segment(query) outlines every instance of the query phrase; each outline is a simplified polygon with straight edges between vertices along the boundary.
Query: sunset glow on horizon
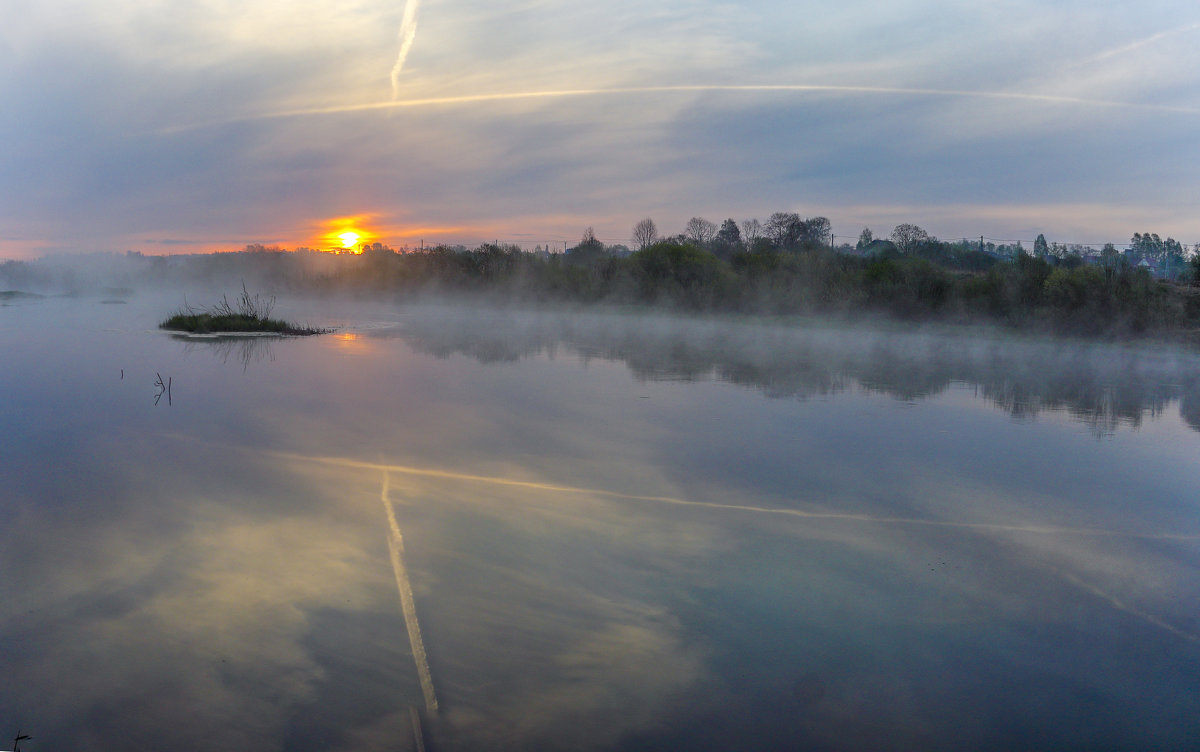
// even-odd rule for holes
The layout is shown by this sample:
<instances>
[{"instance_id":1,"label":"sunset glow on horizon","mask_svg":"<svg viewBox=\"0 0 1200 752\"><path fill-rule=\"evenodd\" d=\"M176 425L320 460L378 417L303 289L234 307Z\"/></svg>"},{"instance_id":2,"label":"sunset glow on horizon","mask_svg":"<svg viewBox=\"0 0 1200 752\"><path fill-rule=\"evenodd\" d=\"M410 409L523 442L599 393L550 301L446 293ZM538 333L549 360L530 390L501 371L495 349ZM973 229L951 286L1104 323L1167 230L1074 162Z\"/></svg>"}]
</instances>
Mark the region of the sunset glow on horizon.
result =
<instances>
[{"instance_id":1,"label":"sunset glow on horizon","mask_svg":"<svg viewBox=\"0 0 1200 752\"><path fill-rule=\"evenodd\" d=\"M317 245L323 251L362 253L362 247L375 242L381 242L380 234L375 228L375 215L369 214L352 215L336 217L320 221L317 225L320 229Z\"/></svg>"}]
</instances>

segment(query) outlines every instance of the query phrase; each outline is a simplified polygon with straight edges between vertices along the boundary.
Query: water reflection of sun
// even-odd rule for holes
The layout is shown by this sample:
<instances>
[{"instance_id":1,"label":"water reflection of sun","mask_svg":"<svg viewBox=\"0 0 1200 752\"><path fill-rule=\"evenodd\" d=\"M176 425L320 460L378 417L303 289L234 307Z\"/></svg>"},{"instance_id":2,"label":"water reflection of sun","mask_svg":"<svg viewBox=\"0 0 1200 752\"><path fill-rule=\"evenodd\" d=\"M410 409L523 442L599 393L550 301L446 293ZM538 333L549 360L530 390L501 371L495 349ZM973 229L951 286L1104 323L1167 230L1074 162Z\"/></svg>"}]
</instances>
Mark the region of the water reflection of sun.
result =
<instances>
[{"instance_id":1,"label":"water reflection of sun","mask_svg":"<svg viewBox=\"0 0 1200 752\"><path fill-rule=\"evenodd\" d=\"M365 354L373 349L369 340L358 333L348 332L338 332L331 339L333 344L340 354L347 355L354 355Z\"/></svg>"}]
</instances>

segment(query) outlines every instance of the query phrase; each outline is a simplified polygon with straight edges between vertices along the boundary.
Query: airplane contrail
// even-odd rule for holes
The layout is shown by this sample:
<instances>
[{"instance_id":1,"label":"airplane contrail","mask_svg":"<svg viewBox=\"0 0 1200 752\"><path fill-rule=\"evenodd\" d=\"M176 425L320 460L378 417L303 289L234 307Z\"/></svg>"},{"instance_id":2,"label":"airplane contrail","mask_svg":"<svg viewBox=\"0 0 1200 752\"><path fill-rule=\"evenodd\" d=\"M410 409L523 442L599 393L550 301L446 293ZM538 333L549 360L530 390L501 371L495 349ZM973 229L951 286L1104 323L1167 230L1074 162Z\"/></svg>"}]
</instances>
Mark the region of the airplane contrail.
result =
<instances>
[{"instance_id":1,"label":"airplane contrail","mask_svg":"<svg viewBox=\"0 0 1200 752\"><path fill-rule=\"evenodd\" d=\"M419 0L406 0L399 31L400 46L397 57L390 74L393 101L397 100L399 95L399 78L414 41L417 27L417 14L419 7Z\"/></svg>"},{"instance_id":2,"label":"airplane contrail","mask_svg":"<svg viewBox=\"0 0 1200 752\"><path fill-rule=\"evenodd\" d=\"M1192 115L1200 114L1200 107L1153 104L1047 94L977 90L807 84L755 84L751 85L698 84L519 91L429 97L345 105L293 109L251 114L225 119L165 128L159 133L167 134L253 121L398 109L522 100L591 97L635 94L728 92L733 93L819 93L964 98L1035 102L1049 104L1125 109Z\"/></svg>"},{"instance_id":3,"label":"airplane contrail","mask_svg":"<svg viewBox=\"0 0 1200 752\"><path fill-rule=\"evenodd\" d=\"M1080 528L1002 523L939 520L922 518L883 516L860 513L822 512L788 508L765 507L701 501L665 496L631 494L603 489L594 489L456 472L445 470L369 462L347 458L314 456L268 451L268 455L297 462L326 464L349 468L514 487L559 493L582 494L618 499L749 513L889 525L903 525L1021 533L1071 535L1178 541L1200 541L1200 534L1172 533L1137 533L1098 528Z\"/></svg>"},{"instance_id":4,"label":"airplane contrail","mask_svg":"<svg viewBox=\"0 0 1200 752\"><path fill-rule=\"evenodd\" d=\"M412 652L428 713L436 714L438 710L438 703L434 689L430 668L417 617L414 598L404 559L404 546L402 536L389 497L389 475L385 469L383 476L381 498L390 528L389 545L390 554Z\"/></svg>"},{"instance_id":5,"label":"airplane contrail","mask_svg":"<svg viewBox=\"0 0 1200 752\"><path fill-rule=\"evenodd\" d=\"M1163 31L1121 46L1104 51L1090 58L1090 63L1127 53L1171 36L1200 29L1200 22Z\"/></svg>"}]
</instances>

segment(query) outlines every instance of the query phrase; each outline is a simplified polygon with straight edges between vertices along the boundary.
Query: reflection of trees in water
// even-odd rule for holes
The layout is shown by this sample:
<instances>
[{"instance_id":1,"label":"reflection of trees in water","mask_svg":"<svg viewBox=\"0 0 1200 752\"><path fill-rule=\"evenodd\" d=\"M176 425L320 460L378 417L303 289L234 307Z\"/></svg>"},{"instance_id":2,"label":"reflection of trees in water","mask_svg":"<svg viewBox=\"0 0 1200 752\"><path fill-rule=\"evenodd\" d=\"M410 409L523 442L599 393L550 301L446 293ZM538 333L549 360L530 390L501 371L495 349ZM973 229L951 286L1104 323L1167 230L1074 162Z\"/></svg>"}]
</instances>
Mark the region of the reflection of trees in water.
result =
<instances>
[{"instance_id":1,"label":"reflection of trees in water","mask_svg":"<svg viewBox=\"0 0 1200 752\"><path fill-rule=\"evenodd\" d=\"M1181 402L1181 415L1184 421L1194 430L1200 431L1200 385L1193 383L1191 389L1185 392Z\"/></svg>"},{"instance_id":2,"label":"reflection of trees in water","mask_svg":"<svg viewBox=\"0 0 1200 752\"><path fill-rule=\"evenodd\" d=\"M1154 388L1139 384L1110 384L1091 379L1086 374L1070 373L1062 381L1043 380L1039 383L1005 380L982 384L983 395L1015 417L1035 417L1040 410L1065 410L1075 419L1088 425L1099 434L1111 433L1122 424L1137 427L1148 412L1151 417L1161 414L1171 398ZM1073 383L1069 380L1073 376L1080 378L1081 382Z\"/></svg>"},{"instance_id":3,"label":"reflection of trees in water","mask_svg":"<svg viewBox=\"0 0 1200 752\"><path fill-rule=\"evenodd\" d=\"M265 361L273 362L275 358L272 343L281 337L252 336L200 338L183 336L173 337L185 342L184 353L189 354L195 351L202 351L213 355L225 363L232 361L241 363L244 371L248 369L251 363L259 363Z\"/></svg>"},{"instance_id":4,"label":"reflection of trees in water","mask_svg":"<svg viewBox=\"0 0 1200 752\"><path fill-rule=\"evenodd\" d=\"M459 352L486 363L518 360L545 352L554 357L559 347L577 356L625 362L639 380L695 380L711 378L758 389L773 397L809 398L857 388L911 402L939 394L957 383L975 387L978 394L1016 418L1032 418L1044 410L1063 411L1101 435L1161 414L1172 401L1179 400L1182 418L1200 432L1200 355L1180 350L1003 338L998 333L968 332L933 333L873 330L865 327L783 326L611 314L520 314L508 312L449 312L440 308L435 315L418 310L408 317L401 335L414 350L443 357Z\"/></svg>"}]
</instances>

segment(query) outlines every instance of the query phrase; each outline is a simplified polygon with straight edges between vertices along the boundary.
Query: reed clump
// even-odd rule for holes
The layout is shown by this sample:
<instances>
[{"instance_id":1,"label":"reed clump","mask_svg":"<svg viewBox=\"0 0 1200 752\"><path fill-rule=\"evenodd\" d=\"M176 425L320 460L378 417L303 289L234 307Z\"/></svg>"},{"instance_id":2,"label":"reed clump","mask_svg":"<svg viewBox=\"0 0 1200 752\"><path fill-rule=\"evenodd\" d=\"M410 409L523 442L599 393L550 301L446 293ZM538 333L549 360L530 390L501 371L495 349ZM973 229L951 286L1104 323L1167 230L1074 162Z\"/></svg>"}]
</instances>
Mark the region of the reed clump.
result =
<instances>
[{"instance_id":1,"label":"reed clump","mask_svg":"<svg viewBox=\"0 0 1200 752\"><path fill-rule=\"evenodd\" d=\"M226 334L259 333L286 335L310 335L324 333L324 330L307 327L269 317L275 305L275 296L263 297L257 294L250 295L243 283L241 294L232 304L225 295L220 302L209 308L196 308L186 304L160 324L160 328L197 334Z\"/></svg>"}]
</instances>

